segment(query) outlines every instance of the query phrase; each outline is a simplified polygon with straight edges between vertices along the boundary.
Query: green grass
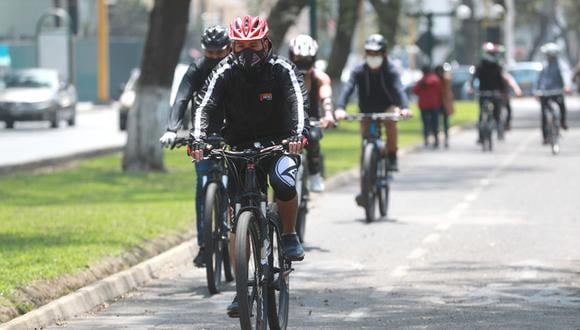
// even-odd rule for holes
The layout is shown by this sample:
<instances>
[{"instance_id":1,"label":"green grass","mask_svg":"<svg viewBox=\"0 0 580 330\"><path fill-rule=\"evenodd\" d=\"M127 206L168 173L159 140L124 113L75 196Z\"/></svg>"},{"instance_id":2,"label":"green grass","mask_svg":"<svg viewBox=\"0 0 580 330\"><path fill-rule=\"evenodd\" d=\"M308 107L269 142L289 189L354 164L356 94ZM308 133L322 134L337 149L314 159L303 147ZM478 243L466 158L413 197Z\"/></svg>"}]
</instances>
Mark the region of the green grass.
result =
<instances>
[{"instance_id":1,"label":"green grass","mask_svg":"<svg viewBox=\"0 0 580 330\"><path fill-rule=\"evenodd\" d=\"M328 176L352 168L357 164L359 158L361 141L358 122L340 122L340 129L326 131L322 144L322 148L325 155L325 165ZM419 111L415 104L412 109L414 115L411 119L398 123L399 137L399 147L401 148L422 141L422 125ZM455 102L455 113L451 118L451 125L461 125L475 122L477 114L477 105L473 102ZM351 105L348 110L350 112L356 112L356 106Z\"/></svg>"},{"instance_id":2,"label":"green grass","mask_svg":"<svg viewBox=\"0 0 580 330\"><path fill-rule=\"evenodd\" d=\"M124 174L120 169L120 155L107 156L81 162L78 168L58 170L52 173L40 174L24 173L0 177L0 302L4 299L10 300L13 290L39 279L52 279L64 273L74 273L107 256L115 256L141 242L166 234L179 233L193 226L194 203L193 196L195 178L193 167L182 150L166 152L166 163L169 173ZM340 129L327 132L323 144L328 174L332 174L355 167L361 147L357 123L341 123ZM413 119L399 124L401 146L408 145L421 139L419 116L417 112ZM474 121L476 108L474 104L464 103L457 106L453 122L457 124Z\"/></svg>"}]
</instances>

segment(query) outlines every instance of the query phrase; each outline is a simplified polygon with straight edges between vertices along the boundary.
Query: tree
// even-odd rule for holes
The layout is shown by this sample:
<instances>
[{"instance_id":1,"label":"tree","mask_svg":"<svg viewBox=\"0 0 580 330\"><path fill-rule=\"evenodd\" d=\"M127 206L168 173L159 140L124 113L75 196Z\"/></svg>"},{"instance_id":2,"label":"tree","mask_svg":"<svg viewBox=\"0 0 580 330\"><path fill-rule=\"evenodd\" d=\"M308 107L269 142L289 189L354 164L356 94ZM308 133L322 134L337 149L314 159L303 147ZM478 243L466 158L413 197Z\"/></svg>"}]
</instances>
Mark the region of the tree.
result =
<instances>
[{"instance_id":1,"label":"tree","mask_svg":"<svg viewBox=\"0 0 580 330\"><path fill-rule=\"evenodd\" d=\"M336 82L340 82L341 74L350 53L352 41L358 17L359 10L363 2L362 0L340 0L338 18L336 33L332 46L327 69L327 72L331 79Z\"/></svg>"},{"instance_id":2,"label":"tree","mask_svg":"<svg viewBox=\"0 0 580 330\"><path fill-rule=\"evenodd\" d=\"M272 9L267 19L270 27L270 36L273 46L273 51L277 52L283 42L288 29L293 25L302 10L308 2L308 0L279 0Z\"/></svg>"},{"instance_id":3,"label":"tree","mask_svg":"<svg viewBox=\"0 0 580 330\"><path fill-rule=\"evenodd\" d=\"M395 37L397 33L398 29L398 21L399 15L401 11L401 0L370 0L370 1L377 15L378 19L378 23L379 33L383 35L388 41L391 46L395 44Z\"/></svg>"},{"instance_id":4,"label":"tree","mask_svg":"<svg viewBox=\"0 0 580 330\"><path fill-rule=\"evenodd\" d=\"M164 169L163 160L163 152L157 138L163 133L168 114L170 89L176 65L182 48L187 28L190 0L155 0L149 19L149 27L141 65L141 73L136 90L136 97L133 107L129 112L128 125L128 138L123 157L123 170L128 171L159 171Z\"/></svg>"}]
</instances>

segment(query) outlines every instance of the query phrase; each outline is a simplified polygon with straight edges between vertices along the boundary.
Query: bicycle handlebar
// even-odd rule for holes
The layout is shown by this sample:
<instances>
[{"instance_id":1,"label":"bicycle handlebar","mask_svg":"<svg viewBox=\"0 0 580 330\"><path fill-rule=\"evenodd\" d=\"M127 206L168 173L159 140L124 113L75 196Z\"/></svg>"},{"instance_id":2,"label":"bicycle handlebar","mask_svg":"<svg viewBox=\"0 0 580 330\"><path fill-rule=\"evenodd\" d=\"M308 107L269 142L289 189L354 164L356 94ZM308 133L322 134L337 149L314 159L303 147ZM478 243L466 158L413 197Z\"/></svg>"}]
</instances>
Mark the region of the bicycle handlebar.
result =
<instances>
[{"instance_id":1,"label":"bicycle handlebar","mask_svg":"<svg viewBox=\"0 0 580 330\"><path fill-rule=\"evenodd\" d=\"M556 89L552 90L536 90L534 91L534 95L540 97L559 96L561 96L565 94L565 91L562 89Z\"/></svg>"},{"instance_id":2,"label":"bicycle handlebar","mask_svg":"<svg viewBox=\"0 0 580 330\"><path fill-rule=\"evenodd\" d=\"M397 113L358 113L356 114L350 114L345 117L344 120L351 121L357 121L362 120L367 118L372 120L395 121L400 121L408 118L404 117Z\"/></svg>"}]
</instances>

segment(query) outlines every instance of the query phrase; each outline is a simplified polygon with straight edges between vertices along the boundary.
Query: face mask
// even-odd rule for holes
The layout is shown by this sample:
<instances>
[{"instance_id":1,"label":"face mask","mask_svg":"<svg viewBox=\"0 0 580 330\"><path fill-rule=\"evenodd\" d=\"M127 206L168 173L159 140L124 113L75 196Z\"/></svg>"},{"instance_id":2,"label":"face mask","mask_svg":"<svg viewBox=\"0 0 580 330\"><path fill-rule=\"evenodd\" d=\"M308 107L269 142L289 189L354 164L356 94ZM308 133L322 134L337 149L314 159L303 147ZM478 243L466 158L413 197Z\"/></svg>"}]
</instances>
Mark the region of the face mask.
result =
<instances>
[{"instance_id":1,"label":"face mask","mask_svg":"<svg viewBox=\"0 0 580 330\"><path fill-rule=\"evenodd\" d=\"M310 71L312 68L314 64L312 59L310 58L298 58L300 59L296 59L294 62L297 68L300 72L304 74Z\"/></svg>"},{"instance_id":2,"label":"face mask","mask_svg":"<svg viewBox=\"0 0 580 330\"><path fill-rule=\"evenodd\" d=\"M244 50L236 54L237 61L240 66L246 71L252 71L256 70L261 60L265 55L265 50L258 51L254 51L250 49L244 49Z\"/></svg>"},{"instance_id":3,"label":"face mask","mask_svg":"<svg viewBox=\"0 0 580 330\"><path fill-rule=\"evenodd\" d=\"M383 57L381 56L367 56L366 59L366 61L368 65L371 69L377 69L382 65L383 61Z\"/></svg>"},{"instance_id":4,"label":"face mask","mask_svg":"<svg viewBox=\"0 0 580 330\"><path fill-rule=\"evenodd\" d=\"M222 59L223 58L213 58L205 57L205 62L207 66L207 67L212 68L216 66Z\"/></svg>"}]
</instances>

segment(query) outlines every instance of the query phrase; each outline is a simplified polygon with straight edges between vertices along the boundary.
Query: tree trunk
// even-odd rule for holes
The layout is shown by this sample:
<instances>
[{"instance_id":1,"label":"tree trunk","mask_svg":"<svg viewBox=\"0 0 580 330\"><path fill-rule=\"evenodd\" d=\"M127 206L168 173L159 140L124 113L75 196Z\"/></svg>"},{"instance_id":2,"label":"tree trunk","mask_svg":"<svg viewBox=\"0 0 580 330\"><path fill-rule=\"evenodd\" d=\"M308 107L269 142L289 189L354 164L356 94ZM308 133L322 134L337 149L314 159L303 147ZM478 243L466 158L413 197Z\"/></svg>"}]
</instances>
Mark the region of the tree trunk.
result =
<instances>
[{"instance_id":1,"label":"tree trunk","mask_svg":"<svg viewBox=\"0 0 580 330\"><path fill-rule=\"evenodd\" d=\"M128 138L123 157L123 170L128 171L160 171L164 169L163 160L163 151L158 140L165 128L168 116L169 106L169 96L175 68L182 48L187 28L190 0L155 0L154 6L150 14L148 32L141 65L141 74L137 85L135 102L129 112L128 125Z\"/></svg>"},{"instance_id":2,"label":"tree trunk","mask_svg":"<svg viewBox=\"0 0 580 330\"><path fill-rule=\"evenodd\" d=\"M339 6L339 13L335 38L334 38L328 63L327 73L334 82L340 82L341 75L351 50L351 46L354 33L362 0L341 0Z\"/></svg>"},{"instance_id":3,"label":"tree trunk","mask_svg":"<svg viewBox=\"0 0 580 330\"><path fill-rule=\"evenodd\" d=\"M387 40L391 48L395 43L395 39L398 28L398 20L401 9L401 0L369 0L375 10L378 17L379 33L382 34Z\"/></svg>"},{"instance_id":4,"label":"tree trunk","mask_svg":"<svg viewBox=\"0 0 580 330\"><path fill-rule=\"evenodd\" d=\"M284 38L289 27L293 25L301 12L308 2L308 0L279 0L272 9L267 19L270 29L270 38L272 42L274 52L278 52L278 50L282 45Z\"/></svg>"},{"instance_id":5,"label":"tree trunk","mask_svg":"<svg viewBox=\"0 0 580 330\"><path fill-rule=\"evenodd\" d=\"M480 25L473 15L469 18L461 21L459 32L453 34L456 39L456 53L457 57L456 60L461 64L476 65L479 57L479 52L481 48L480 31ZM466 0L462 2L470 8L474 8L474 1L470 0Z\"/></svg>"}]
</instances>

